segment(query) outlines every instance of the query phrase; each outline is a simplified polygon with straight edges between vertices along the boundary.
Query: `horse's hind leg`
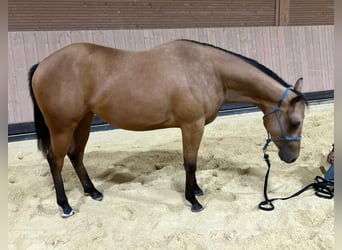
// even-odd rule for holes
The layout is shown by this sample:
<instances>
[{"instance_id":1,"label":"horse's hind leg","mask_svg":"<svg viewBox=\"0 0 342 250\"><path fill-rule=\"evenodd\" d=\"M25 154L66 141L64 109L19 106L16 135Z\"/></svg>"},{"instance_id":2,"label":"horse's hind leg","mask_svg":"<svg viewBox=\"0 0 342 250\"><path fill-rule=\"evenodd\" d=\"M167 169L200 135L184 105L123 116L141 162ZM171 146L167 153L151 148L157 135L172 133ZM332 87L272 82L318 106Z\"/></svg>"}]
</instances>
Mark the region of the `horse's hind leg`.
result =
<instances>
[{"instance_id":1,"label":"horse's hind leg","mask_svg":"<svg viewBox=\"0 0 342 250\"><path fill-rule=\"evenodd\" d=\"M61 173L64 163L64 158L70 145L71 140L73 131L71 127L62 131L55 132L57 131L50 130L51 141L51 145L47 155L47 159L50 166L51 173L53 178L55 190L56 192L57 204L61 207L63 211L62 216L64 218L71 216L75 213L69 204L67 197L65 193L63 181Z\"/></svg>"},{"instance_id":2,"label":"horse's hind leg","mask_svg":"<svg viewBox=\"0 0 342 250\"><path fill-rule=\"evenodd\" d=\"M204 129L204 122L201 120L193 124L188 124L181 127L182 130L183 146L184 167L186 172L186 174L185 198L190 202L192 206L191 210L194 212L198 212L203 209L202 205L198 202L195 196L198 195L203 195L203 193L199 186L198 186L195 173L197 168L197 156Z\"/></svg>"},{"instance_id":3,"label":"horse's hind leg","mask_svg":"<svg viewBox=\"0 0 342 250\"><path fill-rule=\"evenodd\" d=\"M91 121L92 123L93 113L89 112L80 122L74 132L73 137L73 141L70 148L69 147L68 156L71 161L74 168L80 180L83 187L85 193L90 195L94 199L100 201L103 197L102 193L97 190L91 181L88 174L83 162L84 152L85 147L89 137L90 129Z\"/></svg>"}]
</instances>

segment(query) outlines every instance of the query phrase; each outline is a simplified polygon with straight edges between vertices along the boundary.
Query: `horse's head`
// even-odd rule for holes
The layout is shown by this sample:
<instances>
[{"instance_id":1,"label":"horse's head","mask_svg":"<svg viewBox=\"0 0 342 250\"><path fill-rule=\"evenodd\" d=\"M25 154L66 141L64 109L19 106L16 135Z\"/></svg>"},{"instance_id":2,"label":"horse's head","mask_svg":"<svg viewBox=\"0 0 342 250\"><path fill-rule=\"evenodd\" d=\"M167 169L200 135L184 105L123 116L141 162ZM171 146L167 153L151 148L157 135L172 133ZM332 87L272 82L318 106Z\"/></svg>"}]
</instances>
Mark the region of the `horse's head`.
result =
<instances>
[{"instance_id":1,"label":"horse's head","mask_svg":"<svg viewBox=\"0 0 342 250\"><path fill-rule=\"evenodd\" d=\"M300 150L300 144L303 122L305 114L305 108L306 102L304 97L301 92L303 81L301 77L297 81L294 87L288 88L285 90L278 104L273 111L269 112L264 115L264 125L268 132L268 138L264 147L264 151L272 140L275 143L279 150L278 154L281 160L287 163L295 162L298 157Z\"/></svg>"}]
</instances>

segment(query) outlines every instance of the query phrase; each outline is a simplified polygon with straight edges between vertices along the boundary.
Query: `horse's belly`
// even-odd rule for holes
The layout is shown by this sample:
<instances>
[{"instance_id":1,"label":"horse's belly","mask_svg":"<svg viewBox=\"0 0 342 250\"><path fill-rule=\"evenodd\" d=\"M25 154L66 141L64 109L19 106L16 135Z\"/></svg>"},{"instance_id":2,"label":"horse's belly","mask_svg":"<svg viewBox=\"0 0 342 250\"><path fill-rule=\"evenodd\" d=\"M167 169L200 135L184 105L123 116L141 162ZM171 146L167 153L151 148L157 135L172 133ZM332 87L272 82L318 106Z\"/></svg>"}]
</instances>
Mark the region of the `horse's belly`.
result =
<instances>
[{"instance_id":1,"label":"horse's belly","mask_svg":"<svg viewBox=\"0 0 342 250\"><path fill-rule=\"evenodd\" d=\"M150 130L162 128L175 127L177 126L173 114L163 109L153 109L137 107L134 109L130 109L127 107L120 109L114 108L109 111L102 110L95 112L99 117L115 127L128 130L139 131Z\"/></svg>"}]
</instances>

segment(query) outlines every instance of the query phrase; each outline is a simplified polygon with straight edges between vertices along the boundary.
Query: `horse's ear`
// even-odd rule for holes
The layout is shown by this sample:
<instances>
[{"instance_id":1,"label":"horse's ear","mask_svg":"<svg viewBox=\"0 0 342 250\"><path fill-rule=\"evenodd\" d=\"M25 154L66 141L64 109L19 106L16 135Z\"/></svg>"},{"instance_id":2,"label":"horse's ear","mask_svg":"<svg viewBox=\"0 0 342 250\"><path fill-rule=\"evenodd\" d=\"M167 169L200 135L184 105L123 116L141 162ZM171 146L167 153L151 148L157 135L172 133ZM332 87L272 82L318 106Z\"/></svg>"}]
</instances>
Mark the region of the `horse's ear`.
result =
<instances>
[{"instance_id":1,"label":"horse's ear","mask_svg":"<svg viewBox=\"0 0 342 250\"><path fill-rule=\"evenodd\" d=\"M303 77L302 77L298 79L295 84L294 89L300 92L302 91L303 79Z\"/></svg>"}]
</instances>

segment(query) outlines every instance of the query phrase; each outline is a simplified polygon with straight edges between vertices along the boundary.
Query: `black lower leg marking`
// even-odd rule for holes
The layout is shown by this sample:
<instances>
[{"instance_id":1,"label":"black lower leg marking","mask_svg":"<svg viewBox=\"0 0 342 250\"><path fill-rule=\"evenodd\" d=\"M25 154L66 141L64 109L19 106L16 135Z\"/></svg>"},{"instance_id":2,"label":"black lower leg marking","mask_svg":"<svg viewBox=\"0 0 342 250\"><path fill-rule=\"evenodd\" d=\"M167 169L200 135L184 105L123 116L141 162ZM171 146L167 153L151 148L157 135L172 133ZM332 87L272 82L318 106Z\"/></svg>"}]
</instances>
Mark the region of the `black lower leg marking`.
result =
<instances>
[{"instance_id":1,"label":"black lower leg marking","mask_svg":"<svg viewBox=\"0 0 342 250\"><path fill-rule=\"evenodd\" d=\"M83 160L83 153L81 152L70 152L69 151L68 156L71 161L74 168L80 180L84 190L84 193L91 196L94 200L101 201L103 198L103 194L96 189L92 182L84 165Z\"/></svg>"},{"instance_id":2,"label":"black lower leg marking","mask_svg":"<svg viewBox=\"0 0 342 250\"><path fill-rule=\"evenodd\" d=\"M203 195L203 191L201 190L197 184L195 176L196 168L196 164L190 164L185 161L184 168L185 166L186 176L186 177L185 198L190 202L192 206L191 211L194 212L198 212L202 210L203 210L203 206L199 203L195 196L196 195Z\"/></svg>"},{"instance_id":3,"label":"black lower leg marking","mask_svg":"<svg viewBox=\"0 0 342 250\"><path fill-rule=\"evenodd\" d=\"M50 166L51 173L53 178L56 195L57 203L62 209L63 213L61 214L62 218L67 218L75 214L75 212L69 204L68 201L65 191L63 181L61 174L61 167L59 168L57 167L58 165L53 157L54 156L48 155L47 158L48 162Z\"/></svg>"}]
</instances>

